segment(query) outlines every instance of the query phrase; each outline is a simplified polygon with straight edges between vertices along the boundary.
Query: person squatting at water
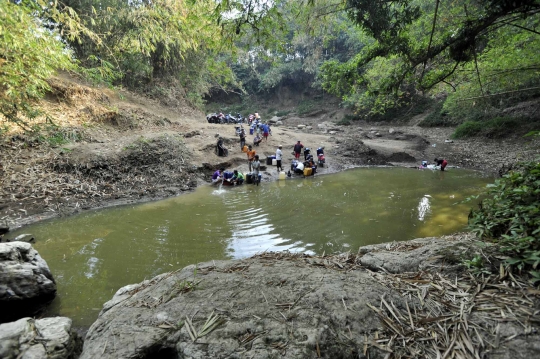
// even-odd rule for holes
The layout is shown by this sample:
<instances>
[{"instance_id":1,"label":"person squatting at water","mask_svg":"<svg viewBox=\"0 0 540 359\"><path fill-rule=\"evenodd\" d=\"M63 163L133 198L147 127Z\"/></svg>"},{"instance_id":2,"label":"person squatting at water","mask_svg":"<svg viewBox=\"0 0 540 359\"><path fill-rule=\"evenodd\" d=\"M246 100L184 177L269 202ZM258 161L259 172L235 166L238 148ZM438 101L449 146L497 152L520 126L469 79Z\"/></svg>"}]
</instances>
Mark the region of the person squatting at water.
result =
<instances>
[{"instance_id":1,"label":"person squatting at water","mask_svg":"<svg viewBox=\"0 0 540 359\"><path fill-rule=\"evenodd\" d=\"M212 184L214 185L218 183L222 183L223 181L223 172L226 170L223 168L221 168L214 172L214 173L212 176Z\"/></svg>"},{"instance_id":2,"label":"person squatting at water","mask_svg":"<svg viewBox=\"0 0 540 359\"><path fill-rule=\"evenodd\" d=\"M233 173L234 173L231 182L235 185L242 185L245 179L244 175L240 172L236 170L234 170Z\"/></svg>"},{"instance_id":3,"label":"person squatting at water","mask_svg":"<svg viewBox=\"0 0 540 359\"><path fill-rule=\"evenodd\" d=\"M304 165L302 162L294 160L291 165L291 169L292 169L294 173L303 175L304 171Z\"/></svg>"},{"instance_id":4,"label":"person squatting at water","mask_svg":"<svg viewBox=\"0 0 540 359\"><path fill-rule=\"evenodd\" d=\"M252 171L253 179L253 184L259 185L259 181L260 181L259 175L261 164L259 160L259 156L257 155L255 155L254 160L252 163L253 173Z\"/></svg>"},{"instance_id":5,"label":"person squatting at water","mask_svg":"<svg viewBox=\"0 0 540 359\"><path fill-rule=\"evenodd\" d=\"M282 147L283 146L279 145L277 151L276 149L276 153L277 171L279 172L283 170L282 165Z\"/></svg>"},{"instance_id":6,"label":"person squatting at water","mask_svg":"<svg viewBox=\"0 0 540 359\"><path fill-rule=\"evenodd\" d=\"M250 173L252 170L252 164L256 156L256 151L252 149L252 148L251 144L248 148L247 154L248 162L248 166Z\"/></svg>"},{"instance_id":7,"label":"person squatting at water","mask_svg":"<svg viewBox=\"0 0 540 359\"><path fill-rule=\"evenodd\" d=\"M435 158L434 161L438 167L439 165L441 169L441 171L444 171L448 163L445 159L441 159Z\"/></svg>"}]
</instances>

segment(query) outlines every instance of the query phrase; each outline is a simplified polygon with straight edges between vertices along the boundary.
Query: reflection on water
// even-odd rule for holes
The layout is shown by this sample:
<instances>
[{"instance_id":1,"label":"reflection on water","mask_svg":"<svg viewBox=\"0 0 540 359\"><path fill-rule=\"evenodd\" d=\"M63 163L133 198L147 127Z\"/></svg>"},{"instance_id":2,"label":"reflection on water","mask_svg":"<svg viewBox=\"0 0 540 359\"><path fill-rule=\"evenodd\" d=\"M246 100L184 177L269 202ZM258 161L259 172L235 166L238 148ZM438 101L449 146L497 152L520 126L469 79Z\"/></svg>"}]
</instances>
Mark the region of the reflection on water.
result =
<instances>
[{"instance_id":1,"label":"reflection on water","mask_svg":"<svg viewBox=\"0 0 540 359\"><path fill-rule=\"evenodd\" d=\"M58 295L48 313L70 316L76 325L87 326L94 321L103 303L111 298L118 288L194 263L215 259L242 258L259 252L288 250L312 253L355 251L362 245L446 234L464 229L470 204L459 204L466 197L477 193L490 180L479 177L477 173L457 170L445 173L407 169L372 168L347 171L339 174L267 183L257 187L251 185L229 188L203 187L192 193L162 201L81 214L73 217L41 223L24 228L24 233L33 233L37 240L36 248L48 263L58 283Z\"/></svg>"},{"instance_id":2,"label":"reflection on water","mask_svg":"<svg viewBox=\"0 0 540 359\"><path fill-rule=\"evenodd\" d=\"M419 203L418 208L418 220L420 221L424 221L426 214L428 214L430 210L430 197L432 196L426 195L422 197Z\"/></svg>"}]
</instances>

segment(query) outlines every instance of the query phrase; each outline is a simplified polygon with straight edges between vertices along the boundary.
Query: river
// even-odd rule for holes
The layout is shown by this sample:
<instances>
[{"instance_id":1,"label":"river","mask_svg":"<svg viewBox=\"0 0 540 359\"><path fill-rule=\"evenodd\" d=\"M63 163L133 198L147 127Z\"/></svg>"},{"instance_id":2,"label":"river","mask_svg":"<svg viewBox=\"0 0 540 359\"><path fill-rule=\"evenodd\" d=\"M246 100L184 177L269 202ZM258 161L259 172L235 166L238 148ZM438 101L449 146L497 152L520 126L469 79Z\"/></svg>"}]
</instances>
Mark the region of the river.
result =
<instances>
[{"instance_id":1,"label":"river","mask_svg":"<svg viewBox=\"0 0 540 359\"><path fill-rule=\"evenodd\" d=\"M110 299L120 287L198 262L223 259L243 258L265 251L298 251L317 254L349 251L356 252L361 245L448 234L465 229L471 203L461 203L466 197L477 194L492 180L473 171L455 170L446 172L400 168L361 168L335 174L252 185L223 188L203 186L191 193L161 201L88 212L70 217L37 223L14 232L12 236L22 233L32 233L37 241L34 246L49 265L58 285L57 297L48 309L46 315L62 315L72 318L75 326L88 327L96 318L104 302Z\"/></svg>"}]
</instances>

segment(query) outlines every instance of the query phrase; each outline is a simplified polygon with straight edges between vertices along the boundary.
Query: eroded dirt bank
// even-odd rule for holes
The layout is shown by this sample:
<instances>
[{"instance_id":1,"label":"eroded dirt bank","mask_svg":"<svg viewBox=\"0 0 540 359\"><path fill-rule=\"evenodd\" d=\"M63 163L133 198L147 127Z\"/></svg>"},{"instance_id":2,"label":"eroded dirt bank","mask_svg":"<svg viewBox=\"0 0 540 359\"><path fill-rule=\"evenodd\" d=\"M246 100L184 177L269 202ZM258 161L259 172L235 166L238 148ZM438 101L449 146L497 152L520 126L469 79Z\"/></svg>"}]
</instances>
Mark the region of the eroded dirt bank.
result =
<instances>
[{"instance_id":1,"label":"eroded dirt bank","mask_svg":"<svg viewBox=\"0 0 540 359\"><path fill-rule=\"evenodd\" d=\"M460 267L460 258L469 254L490 252L488 247L478 247L466 234L362 247L358 254L320 257L286 253L266 253L244 260L200 263L123 288L106 304L87 334L81 358L301 358L534 358L540 355L538 327L539 323L540 293L502 270L499 275L474 277Z\"/></svg>"},{"instance_id":2,"label":"eroded dirt bank","mask_svg":"<svg viewBox=\"0 0 540 359\"><path fill-rule=\"evenodd\" d=\"M186 107L167 107L157 101L137 96L127 92L116 92L88 87L68 77L62 77L51 82L53 90L42 106L53 115L54 122L40 124L44 132L33 135L5 135L0 142L0 220L13 228L42 219L72 214L83 210L153 200L176 195L206 183L214 170L222 166L247 172L246 155L240 151L239 142L232 125L207 124L203 114ZM274 154L277 146L284 145L284 167L288 168L293 157L291 153L293 144L299 139L307 147L316 148L324 145L328 166L319 169L318 174L330 173L357 166L376 165L396 165L414 167L422 160L432 161L435 156L449 159L450 165L478 169L495 174L519 160L532 159L540 153L539 142L517 138L500 141L456 141L445 143L453 129L424 129L413 125L417 120L411 121L411 125L393 126L356 123L352 126L336 126L336 113L329 110L299 117L292 114L282 119L283 125L273 127L273 135L255 149L262 158ZM217 135L223 136L231 154L227 157L218 157L214 152ZM264 180L273 180L278 176L275 168L270 166L263 171ZM248 136L249 144L253 136Z\"/></svg>"}]
</instances>

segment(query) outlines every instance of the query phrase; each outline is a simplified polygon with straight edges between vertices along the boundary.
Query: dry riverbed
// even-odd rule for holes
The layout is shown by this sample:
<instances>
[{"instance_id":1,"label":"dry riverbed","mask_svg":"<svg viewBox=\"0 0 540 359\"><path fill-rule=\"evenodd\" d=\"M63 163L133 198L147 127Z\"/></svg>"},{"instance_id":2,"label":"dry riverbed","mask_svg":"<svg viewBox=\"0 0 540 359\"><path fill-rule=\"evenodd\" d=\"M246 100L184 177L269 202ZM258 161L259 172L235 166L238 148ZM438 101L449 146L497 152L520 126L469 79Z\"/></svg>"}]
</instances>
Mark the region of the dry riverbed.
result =
<instances>
[{"instance_id":1,"label":"dry riverbed","mask_svg":"<svg viewBox=\"0 0 540 359\"><path fill-rule=\"evenodd\" d=\"M9 134L0 139L0 221L13 228L43 219L67 215L95 208L154 200L177 195L206 183L214 170L222 166L247 172L246 155L240 151L238 138L232 125L207 124L203 114L186 107L168 107L154 100L128 93L88 87L64 75L51 82L53 90L41 106L54 115L54 124L41 124L46 131L39 135ZM519 160L535 158L540 152L538 142L516 138L503 141L458 140L448 142L452 129L428 129L410 125L392 126L377 124L356 123L351 126L336 126L328 111L300 117L293 114L282 119L283 125L273 127L273 135L255 149L262 158L274 154L278 145L283 145L284 167L288 168L292 157L292 147L297 140L314 150L324 145L328 165L318 170L319 174L330 173L357 166L388 165L415 167L423 160L432 161L436 156L448 159L450 166L478 169L493 174L503 171ZM219 157L213 152L218 135L223 136L231 154L227 157ZM277 173L274 167L269 166L263 172L264 181L277 179Z\"/></svg>"}]
</instances>

